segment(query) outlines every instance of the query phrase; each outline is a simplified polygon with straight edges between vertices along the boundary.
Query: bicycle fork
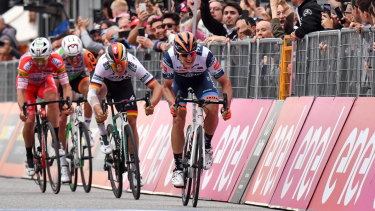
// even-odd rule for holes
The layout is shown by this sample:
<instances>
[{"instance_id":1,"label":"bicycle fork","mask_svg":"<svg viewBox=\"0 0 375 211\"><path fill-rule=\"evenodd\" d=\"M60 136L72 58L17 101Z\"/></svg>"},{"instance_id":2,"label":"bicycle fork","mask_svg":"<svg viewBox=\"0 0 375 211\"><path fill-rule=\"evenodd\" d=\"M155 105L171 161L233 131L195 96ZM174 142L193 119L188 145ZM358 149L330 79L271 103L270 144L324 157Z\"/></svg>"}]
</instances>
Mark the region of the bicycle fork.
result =
<instances>
[{"instance_id":1,"label":"bicycle fork","mask_svg":"<svg viewBox=\"0 0 375 211\"><path fill-rule=\"evenodd\" d=\"M206 152L205 151L204 134L203 123L204 125L203 118L203 109L199 108L197 110L197 105L193 103L192 115L193 113L192 125L193 131L192 129L192 134L191 153L189 161L189 165L188 172L189 178L194 178L195 175L192 175L195 173L194 169L198 167L199 157L195 157L198 149L196 146L198 145L198 141L200 141L204 143L201 143L202 149L202 153ZM198 140L198 137L197 130L199 126L202 126L202 132L200 139ZM198 156L202 156L203 160L203 163L205 163L205 156L201 155Z\"/></svg>"}]
</instances>

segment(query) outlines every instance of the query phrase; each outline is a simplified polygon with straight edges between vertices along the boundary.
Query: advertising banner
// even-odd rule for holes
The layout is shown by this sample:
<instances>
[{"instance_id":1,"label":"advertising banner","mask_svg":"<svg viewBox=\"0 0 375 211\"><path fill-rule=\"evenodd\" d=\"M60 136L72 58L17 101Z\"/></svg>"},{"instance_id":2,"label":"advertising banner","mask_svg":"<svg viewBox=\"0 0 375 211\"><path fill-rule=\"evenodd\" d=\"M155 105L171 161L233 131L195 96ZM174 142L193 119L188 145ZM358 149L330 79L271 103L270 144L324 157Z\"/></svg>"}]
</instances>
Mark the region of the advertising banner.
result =
<instances>
[{"instance_id":1,"label":"advertising banner","mask_svg":"<svg viewBox=\"0 0 375 211\"><path fill-rule=\"evenodd\" d=\"M290 97L285 101L279 117L273 131L256 169L255 173L251 179L249 187L244 199L245 203L268 205L270 202L286 163L293 148L302 127L313 103L314 99L313 97Z\"/></svg>"},{"instance_id":2,"label":"advertising banner","mask_svg":"<svg viewBox=\"0 0 375 211\"><path fill-rule=\"evenodd\" d=\"M374 180L375 174L375 126L374 122L375 116L375 98L357 98L329 159L324 171L321 177L308 209L315 210L350 210L354 211L363 210L375 210L374 203L375 191L375 184Z\"/></svg>"},{"instance_id":3,"label":"advertising banner","mask_svg":"<svg viewBox=\"0 0 375 211\"><path fill-rule=\"evenodd\" d=\"M276 207L306 209L311 199L327 161L338 138L352 106L355 98L335 98L326 97L322 98L316 98L304 125L302 129L279 182L276 191L272 197L271 206Z\"/></svg>"}]
</instances>

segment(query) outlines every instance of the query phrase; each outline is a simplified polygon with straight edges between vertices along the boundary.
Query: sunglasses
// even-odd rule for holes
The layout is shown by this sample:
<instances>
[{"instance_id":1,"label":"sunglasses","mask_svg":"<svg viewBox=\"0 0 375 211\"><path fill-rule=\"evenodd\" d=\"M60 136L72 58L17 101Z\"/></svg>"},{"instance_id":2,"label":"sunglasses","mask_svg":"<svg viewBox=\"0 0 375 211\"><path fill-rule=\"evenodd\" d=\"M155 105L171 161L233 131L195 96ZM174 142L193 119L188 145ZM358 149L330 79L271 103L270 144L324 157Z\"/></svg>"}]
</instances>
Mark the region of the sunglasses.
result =
<instances>
[{"instance_id":1,"label":"sunglasses","mask_svg":"<svg viewBox=\"0 0 375 211\"><path fill-rule=\"evenodd\" d=\"M180 56L185 58L189 56L193 57L198 53L196 51L192 51L194 52L184 53L179 54Z\"/></svg>"},{"instance_id":2,"label":"sunglasses","mask_svg":"<svg viewBox=\"0 0 375 211\"><path fill-rule=\"evenodd\" d=\"M211 10L215 11L218 11L223 10L221 8L217 7L211 7L209 8L211 12Z\"/></svg>"},{"instance_id":3,"label":"sunglasses","mask_svg":"<svg viewBox=\"0 0 375 211\"><path fill-rule=\"evenodd\" d=\"M128 63L127 61L122 61L118 64L112 63L110 63L110 65L112 68L113 69L119 69L121 67L126 67Z\"/></svg>"},{"instance_id":4,"label":"sunglasses","mask_svg":"<svg viewBox=\"0 0 375 211\"><path fill-rule=\"evenodd\" d=\"M44 57L40 58L33 58L33 61L37 63L44 62L46 62L48 59L48 57Z\"/></svg>"},{"instance_id":5,"label":"sunglasses","mask_svg":"<svg viewBox=\"0 0 375 211\"><path fill-rule=\"evenodd\" d=\"M173 28L171 27L177 24L173 24L169 23L167 24L162 24L161 27L164 28L167 26L167 28Z\"/></svg>"},{"instance_id":6,"label":"sunglasses","mask_svg":"<svg viewBox=\"0 0 375 211\"><path fill-rule=\"evenodd\" d=\"M67 56L66 58L69 60L80 59L81 57L79 54L75 56Z\"/></svg>"}]
</instances>

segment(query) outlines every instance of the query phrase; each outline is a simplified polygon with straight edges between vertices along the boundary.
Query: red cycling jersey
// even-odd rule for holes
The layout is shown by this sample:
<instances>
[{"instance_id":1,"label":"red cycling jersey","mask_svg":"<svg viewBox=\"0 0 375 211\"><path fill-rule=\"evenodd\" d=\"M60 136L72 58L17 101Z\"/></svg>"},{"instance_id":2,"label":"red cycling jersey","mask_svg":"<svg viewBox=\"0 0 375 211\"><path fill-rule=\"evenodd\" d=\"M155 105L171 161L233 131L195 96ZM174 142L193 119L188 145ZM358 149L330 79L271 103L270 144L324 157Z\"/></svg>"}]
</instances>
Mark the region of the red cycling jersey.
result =
<instances>
[{"instance_id":1,"label":"red cycling jersey","mask_svg":"<svg viewBox=\"0 0 375 211\"><path fill-rule=\"evenodd\" d=\"M56 73L61 85L68 84L69 82L67 74L65 70L65 65L63 60L60 55L56 53L52 53L49 58L46 67L42 70L37 69L33 61L32 57L30 53L27 53L21 57L20 62L18 68L17 85L16 85L18 89L28 89L27 86L39 86L46 81L46 79L54 73Z\"/></svg>"}]
</instances>

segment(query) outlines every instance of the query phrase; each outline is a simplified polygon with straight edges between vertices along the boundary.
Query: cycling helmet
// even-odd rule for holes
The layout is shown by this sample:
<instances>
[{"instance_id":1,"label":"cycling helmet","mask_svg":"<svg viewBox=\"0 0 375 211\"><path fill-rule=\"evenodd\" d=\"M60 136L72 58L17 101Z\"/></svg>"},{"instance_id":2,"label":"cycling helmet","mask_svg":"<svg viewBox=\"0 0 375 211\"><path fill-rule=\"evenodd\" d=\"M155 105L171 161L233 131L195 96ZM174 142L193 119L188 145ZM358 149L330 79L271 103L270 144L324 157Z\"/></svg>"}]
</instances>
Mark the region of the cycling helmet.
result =
<instances>
[{"instance_id":1,"label":"cycling helmet","mask_svg":"<svg viewBox=\"0 0 375 211\"><path fill-rule=\"evenodd\" d=\"M83 48L82 46L82 42L78 36L74 35L69 35L65 37L64 37L61 44L63 51L63 53L67 56L75 56L81 53Z\"/></svg>"},{"instance_id":2,"label":"cycling helmet","mask_svg":"<svg viewBox=\"0 0 375 211\"><path fill-rule=\"evenodd\" d=\"M180 32L182 33L178 33L174 38L174 50L179 54L184 54L196 51L197 47L197 43L195 38L193 34L190 32Z\"/></svg>"},{"instance_id":3,"label":"cycling helmet","mask_svg":"<svg viewBox=\"0 0 375 211\"><path fill-rule=\"evenodd\" d=\"M127 61L127 51L126 47L122 44L117 42L115 42L113 43L107 47L106 52L106 57L110 63L115 64L121 64L123 67Z\"/></svg>"},{"instance_id":4,"label":"cycling helmet","mask_svg":"<svg viewBox=\"0 0 375 211\"><path fill-rule=\"evenodd\" d=\"M45 38L43 37L37 37L31 44L29 50L33 58L42 58L49 57L52 51L50 42Z\"/></svg>"}]
</instances>

